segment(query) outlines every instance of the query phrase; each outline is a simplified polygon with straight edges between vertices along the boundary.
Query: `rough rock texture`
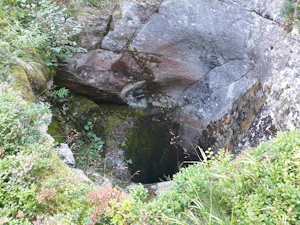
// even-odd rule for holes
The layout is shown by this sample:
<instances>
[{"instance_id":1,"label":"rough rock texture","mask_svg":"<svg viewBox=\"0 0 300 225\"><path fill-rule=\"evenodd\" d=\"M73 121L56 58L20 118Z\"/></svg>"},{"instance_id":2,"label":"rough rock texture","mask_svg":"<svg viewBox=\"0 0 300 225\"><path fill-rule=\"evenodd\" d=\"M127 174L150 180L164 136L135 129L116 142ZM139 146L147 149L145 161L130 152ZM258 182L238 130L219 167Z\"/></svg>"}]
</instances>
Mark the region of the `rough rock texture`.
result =
<instances>
[{"instance_id":1,"label":"rough rock texture","mask_svg":"<svg viewBox=\"0 0 300 225\"><path fill-rule=\"evenodd\" d=\"M108 28L109 28L109 23L111 18L112 17L108 15L104 15L84 14L86 15L81 15L77 16L79 17L78 19L83 26L82 32L79 38L80 40L79 42L81 46L87 49L95 49L96 47L101 45L102 40L105 35Z\"/></svg>"},{"instance_id":2,"label":"rough rock texture","mask_svg":"<svg viewBox=\"0 0 300 225\"><path fill-rule=\"evenodd\" d=\"M157 196L165 192L174 186L174 182L172 181L163 181L165 182L160 182L153 184L146 185L146 187L148 190L151 195L152 193L156 196Z\"/></svg>"},{"instance_id":3,"label":"rough rock texture","mask_svg":"<svg viewBox=\"0 0 300 225\"><path fill-rule=\"evenodd\" d=\"M119 16L121 17L120 19L116 18L119 15L113 14L114 18L116 21L112 27L111 25L111 30L104 38L102 43L101 48L106 49L113 51L120 51L124 50L128 45L140 27L146 22L149 17L155 13L159 6L160 2L158 1L148 2L150 1L140 2L124 0L122 4L122 8Z\"/></svg>"},{"instance_id":4,"label":"rough rock texture","mask_svg":"<svg viewBox=\"0 0 300 225\"><path fill-rule=\"evenodd\" d=\"M73 155L72 151L67 144L65 144L61 143L59 148L58 151L59 156L61 157L63 162L69 166L72 167L74 167L76 163Z\"/></svg>"},{"instance_id":5,"label":"rough rock texture","mask_svg":"<svg viewBox=\"0 0 300 225\"><path fill-rule=\"evenodd\" d=\"M91 183L92 183L92 182L81 169L75 168L73 168L71 169L74 174L75 174L78 179L84 182Z\"/></svg>"},{"instance_id":6,"label":"rough rock texture","mask_svg":"<svg viewBox=\"0 0 300 225\"><path fill-rule=\"evenodd\" d=\"M84 94L91 97L94 101L104 101L109 102L122 103L123 101L119 95L126 83L126 79L113 71L112 67L114 63L118 61L121 57L121 55L111 52L103 50L94 50L87 53L81 53L77 54L77 60L72 62L68 64L64 67L60 67L58 70L59 75L55 77L55 81L58 85L67 87L71 89L76 91L77 93Z\"/></svg>"},{"instance_id":7,"label":"rough rock texture","mask_svg":"<svg viewBox=\"0 0 300 225\"><path fill-rule=\"evenodd\" d=\"M212 147L214 149L225 147L229 149L245 145L253 145L262 139L268 139L278 130L285 130L299 127L300 102L299 45L300 38L294 32L288 33L283 25L280 13L285 0L210 0L166 0L156 3L147 1L143 3L131 0L123 1L120 19L113 17L113 21L100 36L105 36L100 45L94 45L96 49L77 55L78 60L61 67L56 82L88 96L93 100L120 103L127 103L133 106L146 108L152 106L175 109L176 121L182 125L181 134L183 147L189 148L190 143L197 144L204 148Z\"/></svg>"},{"instance_id":8,"label":"rough rock texture","mask_svg":"<svg viewBox=\"0 0 300 225\"><path fill-rule=\"evenodd\" d=\"M183 157L181 149L170 145L170 140L173 136L168 132L171 130L177 134L178 125L170 119L159 109L153 109L153 112L146 112L121 105L98 105L86 97L74 95L71 93L67 98L54 101L52 105L53 118L49 128L49 133L59 142L65 142L69 144L76 160L76 168L82 168L84 172L90 175L94 172L117 178L123 181L131 180L145 183L156 182L178 171L179 164L183 161ZM106 143L101 148L96 150L92 147L95 143L94 134ZM90 124L87 131L86 125Z\"/></svg>"}]
</instances>

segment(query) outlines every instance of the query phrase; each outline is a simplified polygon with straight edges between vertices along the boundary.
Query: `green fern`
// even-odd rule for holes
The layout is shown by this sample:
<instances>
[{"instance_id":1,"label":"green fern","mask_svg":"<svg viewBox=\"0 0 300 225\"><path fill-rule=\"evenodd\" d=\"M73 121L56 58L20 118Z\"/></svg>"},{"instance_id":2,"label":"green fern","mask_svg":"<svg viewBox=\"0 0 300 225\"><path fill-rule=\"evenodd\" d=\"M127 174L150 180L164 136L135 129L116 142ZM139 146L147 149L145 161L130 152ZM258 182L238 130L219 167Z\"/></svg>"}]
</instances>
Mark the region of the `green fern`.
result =
<instances>
[{"instance_id":1,"label":"green fern","mask_svg":"<svg viewBox=\"0 0 300 225\"><path fill-rule=\"evenodd\" d=\"M67 89L64 87L62 88L61 88L58 90L53 91L53 98L56 99L60 99L65 98L67 97L69 93L69 89Z\"/></svg>"}]
</instances>

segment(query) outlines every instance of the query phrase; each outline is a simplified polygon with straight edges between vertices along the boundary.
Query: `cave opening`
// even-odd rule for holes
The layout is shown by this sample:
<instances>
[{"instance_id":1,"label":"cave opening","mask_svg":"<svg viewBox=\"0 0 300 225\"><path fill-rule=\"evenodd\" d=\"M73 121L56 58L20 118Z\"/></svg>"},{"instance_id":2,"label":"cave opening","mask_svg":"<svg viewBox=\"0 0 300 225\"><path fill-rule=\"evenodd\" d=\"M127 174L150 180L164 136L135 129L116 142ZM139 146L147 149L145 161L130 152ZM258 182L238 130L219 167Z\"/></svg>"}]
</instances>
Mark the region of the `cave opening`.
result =
<instances>
[{"instance_id":1,"label":"cave opening","mask_svg":"<svg viewBox=\"0 0 300 225\"><path fill-rule=\"evenodd\" d=\"M137 121L128 138L128 148L126 152L126 159L133 163L128 166L132 175L131 180L134 182L139 182L145 184L150 183L154 183L167 180L172 178L174 174L178 172L181 165L184 160L184 150L179 146L178 142L180 138L178 134L179 125L173 122L164 114L158 114L154 115L148 115Z\"/></svg>"}]
</instances>

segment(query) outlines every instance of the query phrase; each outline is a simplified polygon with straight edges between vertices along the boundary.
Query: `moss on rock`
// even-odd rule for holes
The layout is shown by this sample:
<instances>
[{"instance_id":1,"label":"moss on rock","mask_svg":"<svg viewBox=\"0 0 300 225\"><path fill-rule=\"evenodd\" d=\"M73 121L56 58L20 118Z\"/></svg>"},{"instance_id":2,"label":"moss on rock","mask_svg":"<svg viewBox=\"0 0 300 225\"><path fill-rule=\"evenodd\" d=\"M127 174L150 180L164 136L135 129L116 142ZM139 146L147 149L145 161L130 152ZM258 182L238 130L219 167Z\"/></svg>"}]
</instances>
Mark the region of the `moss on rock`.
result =
<instances>
[{"instance_id":1,"label":"moss on rock","mask_svg":"<svg viewBox=\"0 0 300 225\"><path fill-rule=\"evenodd\" d=\"M144 114L141 110L132 109L126 106L114 105L98 105L86 97L73 94L66 99L60 99L57 101L53 102L52 108L53 116L48 132L54 137L57 142L64 142L68 140L70 145L74 144L73 150L80 168L86 170L87 161L86 157L90 155L96 158L91 163L91 165L97 172L103 173L111 175L112 171L115 171L113 175L117 177L127 179L130 175L124 166L126 161L124 153L126 146L121 144L127 141L126 137L132 128L137 119L144 116ZM93 136L91 139L91 134L94 134L102 139L106 143L103 147L103 151L94 152L90 148L93 141ZM90 124L88 128L86 127L88 123ZM105 161L101 158L106 157Z\"/></svg>"},{"instance_id":2,"label":"moss on rock","mask_svg":"<svg viewBox=\"0 0 300 225\"><path fill-rule=\"evenodd\" d=\"M16 68L12 69L9 77L9 82L10 80L11 85L15 91L21 91L22 97L27 100L32 101L35 99L31 86L26 73L24 69L20 67L14 67Z\"/></svg>"},{"instance_id":3,"label":"moss on rock","mask_svg":"<svg viewBox=\"0 0 300 225\"><path fill-rule=\"evenodd\" d=\"M27 101L32 101L36 100L36 98L35 94L38 94L42 92L47 88L47 84L48 82L52 77L50 71L47 67L42 64L36 63L40 66L33 66L29 69L28 67L27 69L21 66L17 66L11 69L8 79L11 85L15 91L20 91L24 99L29 100Z\"/></svg>"}]
</instances>

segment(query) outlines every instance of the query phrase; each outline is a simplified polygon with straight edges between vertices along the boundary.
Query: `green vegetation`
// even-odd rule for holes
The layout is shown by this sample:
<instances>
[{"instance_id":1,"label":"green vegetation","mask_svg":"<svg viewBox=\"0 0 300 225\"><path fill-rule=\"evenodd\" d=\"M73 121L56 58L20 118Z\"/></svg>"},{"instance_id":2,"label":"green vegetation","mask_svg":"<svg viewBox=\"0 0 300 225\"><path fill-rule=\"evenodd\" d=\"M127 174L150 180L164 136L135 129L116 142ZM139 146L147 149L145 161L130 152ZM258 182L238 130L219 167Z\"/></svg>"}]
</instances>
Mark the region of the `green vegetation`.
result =
<instances>
[{"instance_id":1,"label":"green vegetation","mask_svg":"<svg viewBox=\"0 0 300 225\"><path fill-rule=\"evenodd\" d=\"M300 224L300 131L279 133L275 139L262 144L255 149L250 149L244 152L235 159L228 153L222 150L216 155L202 151L203 161L183 169L174 176L174 186L159 196L151 198L143 185L137 185L131 189L129 194L109 184L99 188L79 180L71 170L59 160L57 151L44 131L49 124L50 112L48 104L36 103L25 100L29 95L24 96L24 86L33 97L33 90L45 85L49 70L46 66L55 67L60 59L70 59L74 52L81 51L72 40L72 36L79 32L79 26L68 17L68 12L49 0L36 1L32 0L1 0L0 5L0 155L0 224L22 225L61 224L87 224L91 225L110 224L124 225L129 224L259 224ZM85 109L79 108L85 117L84 124L78 124L89 139L83 146L90 142L87 153L90 161L101 152L104 142L94 131L96 121L87 118L91 111L85 114ZM107 119L111 130L118 128L118 124L124 115L113 115L119 120ZM293 21L298 22L298 2L291 2L295 4L289 12ZM153 144L145 132L141 132L145 145ZM128 143L122 142L116 144L122 147L131 144L129 139ZM138 139L138 132L133 130L133 139ZM63 97L67 91L63 90L57 97ZM98 109L91 102L91 109Z\"/></svg>"},{"instance_id":2,"label":"green vegetation","mask_svg":"<svg viewBox=\"0 0 300 225\"><path fill-rule=\"evenodd\" d=\"M228 153L221 151L210 160L198 163L180 171L174 178L174 187L157 197L149 200L146 190L140 185L134 187L131 191L131 196L124 195L116 189L111 188L110 192L106 193L104 189L93 192L94 205L98 208L94 214L94 220L99 222L104 218L109 219L115 224L224 224L299 224L300 218L300 187L299 183L300 161L300 132L293 132L279 133L276 139L262 144L256 149L251 149L241 155L234 161ZM106 195L110 196L108 201L104 201Z\"/></svg>"},{"instance_id":3,"label":"green vegetation","mask_svg":"<svg viewBox=\"0 0 300 225\"><path fill-rule=\"evenodd\" d=\"M103 1L97 0L89 0L89 4L92 6L100 8L106 7L106 5Z\"/></svg>"},{"instance_id":4,"label":"green vegetation","mask_svg":"<svg viewBox=\"0 0 300 225\"><path fill-rule=\"evenodd\" d=\"M57 90L53 91L53 95L54 99L60 99L65 98L67 97L69 93L69 89L67 89L64 87L62 88L61 88Z\"/></svg>"},{"instance_id":5,"label":"green vegetation","mask_svg":"<svg viewBox=\"0 0 300 225\"><path fill-rule=\"evenodd\" d=\"M85 131L82 131L80 134L81 139L77 139L73 144L73 150L75 154L75 157L77 161L77 167L87 171L90 167L101 168L101 170L104 166L105 155L103 149L105 142L93 132L93 123L89 120L86 125L84 127Z\"/></svg>"},{"instance_id":6,"label":"green vegetation","mask_svg":"<svg viewBox=\"0 0 300 225\"><path fill-rule=\"evenodd\" d=\"M289 29L290 31L294 28L300 29L300 1L298 0L286 0L282 12L285 23L285 24Z\"/></svg>"},{"instance_id":7,"label":"green vegetation","mask_svg":"<svg viewBox=\"0 0 300 225\"><path fill-rule=\"evenodd\" d=\"M297 224L300 220L300 182L299 178L300 166L300 132L279 133L276 139L262 144L257 148L246 151L236 159L232 160L229 154L221 151L210 160L205 160L180 171L174 178L174 187L157 197L149 199L147 192L141 185L134 187L129 195L109 185L96 190L92 185L83 183L77 179L67 167L58 159L57 154L46 137L40 130L41 125L48 125L49 106L41 104L27 102L14 92L6 85L2 85L0 92L0 148L1 152L0 171L0 219L10 224L42 224L52 223L57 224ZM91 129L92 124L87 124L87 131Z\"/></svg>"},{"instance_id":8,"label":"green vegetation","mask_svg":"<svg viewBox=\"0 0 300 225\"><path fill-rule=\"evenodd\" d=\"M46 80L49 79L49 70L46 66L54 67L58 65L58 60L69 59L76 52L85 50L77 46L77 43L71 38L80 32L81 27L72 20L72 18L68 17L65 9L62 9L50 0L44 0L40 1L34 0L9 0L0 2L0 81L8 81L19 90L21 89L23 95L27 96L28 100L33 98L32 91L38 91L46 86Z\"/></svg>"},{"instance_id":9,"label":"green vegetation","mask_svg":"<svg viewBox=\"0 0 300 225\"><path fill-rule=\"evenodd\" d=\"M21 98L19 93L14 93L8 85L2 85L0 91L0 150L0 221L8 222L8 224L32 224L28 221L73 221L73 224L80 224L82 219L86 216L86 212L88 203L85 197L89 192L91 188L74 177L70 170L60 161L54 148L52 148L51 143L43 132L41 132L41 126L49 124L49 105L31 103L26 101Z\"/></svg>"},{"instance_id":10,"label":"green vegetation","mask_svg":"<svg viewBox=\"0 0 300 225\"><path fill-rule=\"evenodd\" d=\"M230 155L221 151L214 159L204 163L198 163L183 170L174 177L175 184L174 188L146 205L151 212L161 216L167 215L172 218L178 220L178 213L182 215L181 221L187 221L182 224L193 224L189 215L196 215L199 219L199 214L203 209L197 211L199 203L206 208L205 214L202 213L203 221L206 221L205 215L211 215L222 220L224 224L234 223L235 224L298 224L300 220L300 182L299 178L300 166L300 135L297 131L286 133L279 133L276 139L262 144L256 149L251 149L241 155L236 160L231 160Z\"/></svg>"}]
</instances>

